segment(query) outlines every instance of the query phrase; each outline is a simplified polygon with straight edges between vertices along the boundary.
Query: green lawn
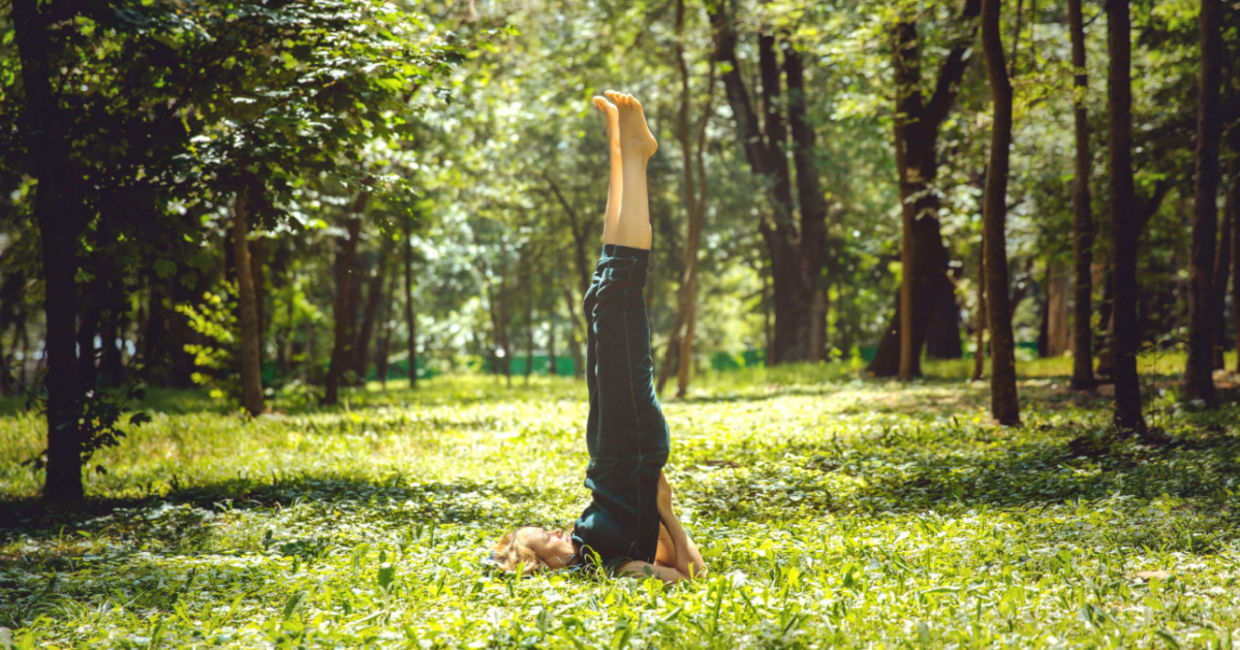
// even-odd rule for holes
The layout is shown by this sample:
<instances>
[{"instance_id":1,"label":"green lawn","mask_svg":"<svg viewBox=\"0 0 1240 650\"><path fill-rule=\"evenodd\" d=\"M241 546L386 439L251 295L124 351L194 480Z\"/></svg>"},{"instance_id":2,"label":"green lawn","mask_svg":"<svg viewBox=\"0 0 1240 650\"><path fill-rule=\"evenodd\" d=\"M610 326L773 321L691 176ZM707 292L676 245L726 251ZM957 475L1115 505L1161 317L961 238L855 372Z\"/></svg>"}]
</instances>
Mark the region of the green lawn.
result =
<instances>
[{"instance_id":1,"label":"green lawn","mask_svg":"<svg viewBox=\"0 0 1240 650\"><path fill-rule=\"evenodd\" d=\"M1197 414L1176 407L1172 376L1146 376L1148 420L1176 440L1171 447L1147 448L1125 442L1103 455L1074 456L1067 441L1104 431L1111 403L1066 391L1066 361L1022 363L1023 429L998 429L986 417L987 388L960 380L965 364L929 365L938 377L907 385L857 379L843 366L754 369L704 377L694 398L664 404L674 440L669 470L684 521L701 546L712 573L700 582L667 589L655 581L553 575L522 580L489 572L478 562L498 535L523 523L564 525L583 508L585 383L553 378L511 384L485 377L437 377L417 389L369 387L347 394L348 406L332 410L284 409L251 422L193 394L160 393L148 401L153 420L96 459L108 472L89 475L90 512L72 517L34 515L39 477L17 463L41 448L40 419L9 407L0 418L0 627L0 647L295 646L549 647L964 646L1228 647L1240 638L1240 408ZM1143 367L1172 372L1176 362L1159 356Z\"/></svg>"}]
</instances>

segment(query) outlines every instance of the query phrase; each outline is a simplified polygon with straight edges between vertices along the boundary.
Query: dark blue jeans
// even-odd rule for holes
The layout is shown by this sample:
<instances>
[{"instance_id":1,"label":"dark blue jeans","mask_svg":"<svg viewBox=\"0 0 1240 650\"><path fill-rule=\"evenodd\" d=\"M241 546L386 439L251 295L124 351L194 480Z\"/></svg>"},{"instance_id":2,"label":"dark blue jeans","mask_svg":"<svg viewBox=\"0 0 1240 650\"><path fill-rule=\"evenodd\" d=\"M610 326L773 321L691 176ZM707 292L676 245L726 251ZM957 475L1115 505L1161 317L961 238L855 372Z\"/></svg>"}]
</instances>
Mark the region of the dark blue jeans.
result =
<instances>
[{"instance_id":1,"label":"dark blue jeans","mask_svg":"<svg viewBox=\"0 0 1240 650\"><path fill-rule=\"evenodd\" d=\"M657 547L659 523L656 501L658 479L669 453L669 431L654 390L649 327L642 294L648 265L649 250L604 244L591 284L584 297L584 311L588 322L586 371L589 396L589 412L586 435L590 458L584 485L592 491L592 500L575 524L573 535L581 559L591 563L597 557L604 569L613 570L627 560L653 561Z\"/></svg>"}]
</instances>

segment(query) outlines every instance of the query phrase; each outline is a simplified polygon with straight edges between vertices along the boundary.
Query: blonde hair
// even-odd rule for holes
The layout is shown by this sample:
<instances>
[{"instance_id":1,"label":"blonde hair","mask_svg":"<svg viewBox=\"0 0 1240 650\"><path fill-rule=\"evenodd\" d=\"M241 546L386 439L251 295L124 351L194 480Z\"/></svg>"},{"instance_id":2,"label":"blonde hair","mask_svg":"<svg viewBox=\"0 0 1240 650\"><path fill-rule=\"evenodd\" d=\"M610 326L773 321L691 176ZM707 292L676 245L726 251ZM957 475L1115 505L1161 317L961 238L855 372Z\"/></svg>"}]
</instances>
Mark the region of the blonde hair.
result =
<instances>
[{"instance_id":1,"label":"blonde hair","mask_svg":"<svg viewBox=\"0 0 1240 650\"><path fill-rule=\"evenodd\" d=\"M489 560L492 565L505 572L514 572L520 567L523 576L530 576L551 569L550 565L543 560L526 544L518 539L517 531L515 530L503 536L493 548Z\"/></svg>"}]
</instances>

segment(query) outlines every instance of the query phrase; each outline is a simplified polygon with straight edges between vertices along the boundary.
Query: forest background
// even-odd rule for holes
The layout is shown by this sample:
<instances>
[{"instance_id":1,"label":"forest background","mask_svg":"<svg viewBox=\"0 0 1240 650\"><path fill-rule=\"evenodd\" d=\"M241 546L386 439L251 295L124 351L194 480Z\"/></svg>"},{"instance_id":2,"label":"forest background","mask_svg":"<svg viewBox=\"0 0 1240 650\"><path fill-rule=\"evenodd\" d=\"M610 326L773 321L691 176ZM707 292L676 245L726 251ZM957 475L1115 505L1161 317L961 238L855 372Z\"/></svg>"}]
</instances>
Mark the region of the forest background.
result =
<instances>
[{"instance_id":1,"label":"forest background","mask_svg":"<svg viewBox=\"0 0 1240 650\"><path fill-rule=\"evenodd\" d=\"M1240 326L1240 10L1235 0L554 1L412 3L371 0L0 0L0 646L188 644L635 645L1233 645L1240 622L1236 495ZM610 87L639 96L661 149L649 165L655 255L646 295L657 383L672 427L678 504L715 572L685 589L557 577L524 582L486 572L476 556L510 526L563 519L581 497L584 317L580 309L601 232L606 143L589 98Z\"/></svg>"}]
</instances>

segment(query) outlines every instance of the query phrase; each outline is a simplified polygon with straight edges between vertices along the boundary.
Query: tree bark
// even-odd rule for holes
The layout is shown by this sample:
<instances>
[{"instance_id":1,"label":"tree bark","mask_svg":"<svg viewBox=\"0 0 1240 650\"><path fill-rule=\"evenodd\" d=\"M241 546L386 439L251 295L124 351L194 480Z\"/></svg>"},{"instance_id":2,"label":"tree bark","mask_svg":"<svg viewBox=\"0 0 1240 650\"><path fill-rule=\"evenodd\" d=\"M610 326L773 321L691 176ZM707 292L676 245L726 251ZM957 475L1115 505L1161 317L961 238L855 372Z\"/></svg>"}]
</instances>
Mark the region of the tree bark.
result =
<instances>
[{"instance_id":1,"label":"tree bark","mask_svg":"<svg viewBox=\"0 0 1240 650\"><path fill-rule=\"evenodd\" d=\"M1221 218L1217 252L1212 277L1211 311L1213 320L1213 369L1225 369L1224 355L1227 348L1226 296L1232 263L1231 245L1232 231L1236 226L1233 208L1234 198L1233 193L1234 181L1228 184L1223 211ZM1240 157L1235 157L1232 162L1229 178L1234 179L1240 171Z\"/></svg>"},{"instance_id":2,"label":"tree bark","mask_svg":"<svg viewBox=\"0 0 1240 650\"><path fill-rule=\"evenodd\" d=\"M22 113L23 129L36 184L33 211L40 232L45 298L47 375L45 380L48 434L47 460L43 498L46 503L72 506L84 499L81 471L81 433L77 420L83 393L75 372L78 361L74 336L78 296L75 277L78 264L76 254L85 223L73 183L69 144L58 100L51 87L53 64L49 59L53 50L48 31L50 18L41 11L37 0L12 0L10 14L17 44L25 100Z\"/></svg>"},{"instance_id":3,"label":"tree bark","mask_svg":"<svg viewBox=\"0 0 1240 650\"><path fill-rule=\"evenodd\" d=\"M1109 145L1109 198L1111 211L1113 288L1113 374L1115 385L1115 426L1123 432L1143 434L1146 430L1141 408L1141 399L1136 357L1139 343L1137 316L1137 278L1136 273L1138 225L1136 221L1131 145L1131 35L1129 0L1112 0L1107 4L1109 61L1108 78Z\"/></svg>"},{"instance_id":4,"label":"tree bark","mask_svg":"<svg viewBox=\"0 0 1240 650\"><path fill-rule=\"evenodd\" d=\"M382 387L386 389L386 383L389 364L390 344L393 328L393 316L391 308L393 304L393 275L385 273L385 278L381 285L380 334L374 361L378 378Z\"/></svg>"},{"instance_id":5,"label":"tree bark","mask_svg":"<svg viewBox=\"0 0 1240 650\"><path fill-rule=\"evenodd\" d=\"M963 356L960 325L960 308L957 298L954 280L948 279L949 286L939 293L938 302L934 310L934 314L927 328L925 343L925 353L928 358L939 359L957 359Z\"/></svg>"},{"instance_id":6,"label":"tree bark","mask_svg":"<svg viewBox=\"0 0 1240 650\"><path fill-rule=\"evenodd\" d=\"M920 376L920 358L927 330L942 291L952 290L948 274L948 255L942 240L938 215L940 201L933 185L937 175L937 132L955 102L960 81L967 66L975 32L974 18L980 13L980 0L966 0L959 19L972 25L967 37L954 44L941 66L932 96L926 100L921 91L921 63L916 22L906 19L899 21L894 28L893 66L896 95L896 116L894 130L902 223L901 230L902 281L900 291L900 319L879 344L879 351L868 370L876 376L898 376L905 380ZM892 346L898 348L898 355L889 351Z\"/></svg>"},{"instance_id":7,"label":"tree bark","mask_svg":"<svg viewBox=\"0 0 1240 650\"><path fill-rule=\"evenodd\" d=\"M390 236L384 235L381 242L374 272L367 283L367 295L365 304L362 310L361 321L354 345L355 353L352 368L360 383L364 383L368 364L370 360L369 356L374 327L381 300L384 295L384 280L392 244Z\"/></svg>"},{"instance_id":8,"label":"tree bark","mask_svg":"<svg viewBox=\"0 0 1240 650\"><path fill-rule=\"evenodd\" d=\"M1216 408L1218 403L1212 376L1214 356L1214 315L1211 310L1217 229L1217 193L1220 180L1219 159L1219 143L1222 133L1219 92L1221 73L1221 0L1200 0L1199 33L1201 55L1197 128L1195 188L1188 300L1189 332L1188 353L1183 384L1183 398L1187 401L1202 401L1207 408Z\"/></svg>"},{"instance_id":9,"label":"tree bark","mask_svg":"<svg viewBox=\"0 0 1240 650\"><path fill-rule=\"evenodd\" d=\"M1046 352L1048 357L1058 357L1071 350L1071 334L1069 324L1068 296L1070 283L1070 276L1060 268L1052 265L1048 280L1047 303L1047 348Z\"/></svg>"},{"instance_id":10,"label":"tree bark","mask_svg":"<svg viewBox=\"0 0 1240 650\"><path fill-rule=\"evenodd\" d=\"M570 320L570 339L568 343L574 366L574 376L580 378L584 376L585 366L581 344L584 335L583 328L583 321L578 317L576 309L577 301L571 288L565 286L563 293Z\"/></svg>"},{"instance_id":11,"label":"tree bark","mask_svg":"<svg viewBox=\"0 0 1240 650\"><path fill-rule=\"evenodd\" d=\"M987 318L986 292L985 251L985 241L984 233L982 239L979 243L978 254L977 301L976 330L976 336L974 364L971 381L979 381L982 377L984 372L985 346L985 334ZM984 197L983 199L983 215L984 213Z\"/></svg>"},{"instance_id":12,"label":"tree bark","mask_svg":"<svg viewBox=\"0 0 1240 650\"><path fill-rule=\"evenodd\" d=\"M260 364L269 322L266 312L266 287L264 269L264 245L262 237L249 240L249 266L255 294L254 302L256 311L257 333L257 338L259 349Z\"/></svg>"},{"instance_id":13,"label":"tree bark","mask_svg":"<svg viewBox=\"0 0 1240 650\"><path fill-rule=\"evenodd\" d=\"M1020 423L1016 378L1007 267L1005 226L1006 218L1006 193L1009 170L1009 150L1011 145L1013 93L1004 59L1000 30L1000 0L984 0L981 10L981 35L993 106L993 118L986 182L983 222L985 248L987 293L990 298L988 323L991 333L991 414L1000 424L1014 426Z\"/></svg>"},{"instance_id":14,"label":"tree bark","mask_svg":"<svg viewBox=\"0 0 1240 650\"><path fill-rule=\"evenodd\" d=\"M683 0L677 0L675 20L675 54L680 83L680 93L676 125L676 133L682 160L684 200L686 216L686 231L684 253L684 267L681 279L676 314L657 382L657 390L661 392L675 362L677 377L677 397L685 397L690 381L693 342L695 331L697 257L700 246L706 199L706 182L703 159L705 142L705 128L708 120L710 101L704 106L697 130L696 157L694 147L693 125L691 120L692 98L689 68L685 56L682 39L684 22L685 4ZM712 56L707 83L707 98L713 94L714 72L714 60Z\"/></svg>"},{"instance_id":15,"label":"tree bark","mask_svg":"<svg viewBox=\"0 0 1240 650\"><path fill-rule=\"evenodd\" d=\"M1232 282L1232 307L1235 350L1237 354L1235 372L1240 374L1240 163L1234 165L1226 206L1226 210L1232 223L1230 244L1232 260L1231 278ZM1232 146L1233 151L1240 153L1240 147ZM1237 139L1240 140L1240 132L1237 132Z\"/></svg>"},{"instance_id":16,"label":"tree bark","mask_svg":"<svg viewBox=\"0 0 1240 650\"><path fill-rule=\"evenodd\" d=\"M1074 77L1073 111L1074 117L1075 161L1072 195L1073 205L1073 235L1074 277L1072 346L1073 354L1073 371L1070 387L1077 390L1091 389L1097 384L1093 373L1093 356L1091 322L1092 312L1092 275L1091 270L1094 238L1089 187L1091 168L1088 116L1085 100L1088 81L1081 0L1069 0L1069 17Z\"/></svg>"},{"instance_id":17,"label":"tree bark","mask_svg":"<svg viewBox=\"0 0 1240 650\"><path fill-rule=\"evenodd\" d=\"M251 190L248 186L237 192L234 202L232 236L238 292L238 304L240 313L241 351L242 406L254 417L264 411L259 338L259 328L256 291L251 271L248 228L249 194Z\"/></svg>"},{"instance_id":18,"label":"tree bark","mask_svg":"<svg viewBox=\"0 0 1240 650\"><path fill-rule=\"evenodd\" d=\"M352 328L355 314L353 290L356 252L364 210L370 193L363 189L356 198L346 222L346 235L338 240L338 249L335 266L336 296L333 307L334 331L334 341L323 401L324 406L338 404L338 392L345 370L352 366L354 340Z\"/></svg>"},{"instance_id":19,"label":"tree bark","mask_svg":"<svg viewBox=\"0 0 1240 650\"><path fill-rule=\"evenodd\" d=\"M733 19L726 11L726 3L707 5L715 40L714 60L724 63L723 82L750 170L769 184L772 212L771 218L762 217L758 225L770 265L774 319L767 360L768 364L810 360L817 354L811 349L816 327L824 330L817 338L825 340L825 314L815 319L815 294L823 263L822 257L824 225L816 174L812 167L812 133L804 117L800 56L790 47L784 48L784 76L789 86L789 97L783 98L775 34L767 32L758 34L758 67L761 86L762 120L754 109L736 54L737 36ZM794 131L794 157L798 172L800 222L796 218L787 156L788 136L783 110L789 110L788 121Z\"/></svg>"},{"instance_id":20,"label":"tree bark","mask_svg":"<svg viewBox=\"0 0 1240 650\"><path fill-rule=\"evenodd\" d=\"M411 221L408 217L402 220L404 273L404 318L408 335L407 347L408 369L408 378L411 389L417 387L417 366L416 323L413 296L412 264L413 252L413 246L411 228Z\"/></svg>"}]
</instances>

